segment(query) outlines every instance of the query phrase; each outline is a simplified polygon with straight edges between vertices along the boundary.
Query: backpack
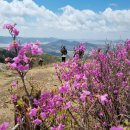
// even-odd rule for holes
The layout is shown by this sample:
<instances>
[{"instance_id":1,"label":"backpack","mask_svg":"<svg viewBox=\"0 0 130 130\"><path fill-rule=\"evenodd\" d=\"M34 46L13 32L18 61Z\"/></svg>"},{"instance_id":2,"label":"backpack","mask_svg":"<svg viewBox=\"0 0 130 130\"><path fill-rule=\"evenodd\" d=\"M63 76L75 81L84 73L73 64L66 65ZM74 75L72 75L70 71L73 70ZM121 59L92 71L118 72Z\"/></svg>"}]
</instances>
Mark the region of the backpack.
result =
<instances>
[{"instance_id":1,"label":"backpack","mask_svg":"<svg viewBox=\"0 0 130 130\"><path fill-rule=\"evenodd\" d=\"M67 49L63 47L62 46L61 51L62 55L66 55L67 53Z\"/></svg>"}]
</instances>

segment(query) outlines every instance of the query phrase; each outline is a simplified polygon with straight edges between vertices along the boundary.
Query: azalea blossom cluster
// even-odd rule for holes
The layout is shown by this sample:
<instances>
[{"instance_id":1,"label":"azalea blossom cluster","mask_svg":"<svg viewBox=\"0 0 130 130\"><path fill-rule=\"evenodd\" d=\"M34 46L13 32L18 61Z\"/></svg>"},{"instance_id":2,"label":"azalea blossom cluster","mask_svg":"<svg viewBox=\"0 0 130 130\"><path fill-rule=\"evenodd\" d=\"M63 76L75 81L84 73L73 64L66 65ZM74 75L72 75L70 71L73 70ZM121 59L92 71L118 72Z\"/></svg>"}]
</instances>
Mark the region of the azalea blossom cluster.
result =
<instances>
[{"instance_id":1,"label":"azalea blossom cluster","mask_svg":"<svg viewBox=\"0 0 130 130\"><path fill-rule=\"evenodd\" d=\"M4 24L3 28L5 29L9 29L8 30L12 37L14 37L14 38L19 35L19 31L18 30L15 26L17 25L15 24Z\"/></svg>"},{"instance_id":2,"label":"azalea blossom cluster","mask_svg":"<svg viewBox=\"0 0 130 130\"><path fill-rule=\"evenodd\" d=\"M10 68L11 67L13 69L20 71L25 71L29 70L29 65L31 56L41 55L42 54L42 50L43 49L39 48L39 44L37 42L35 43L28 43L23 46L19 51L17 56L12 59L13 63L10 63L8 64Z\"/></svg>"},{"instance_id":3,"label":"azalea blossom cluster","mask_svg":"<svg viewBox=\"0 0 130 130\"><path fill-rule=\"evenodd\" d=\"M16 24L10 24L6 23L8 24L4 24L3 29L7 29L9 32L12 38L13 42L10 44L9 45L7 48L8 51L13 50L15 51L16 54L16 56L20 47L19 44L20 43L16 41L16 37L19 35L19 31L16 27Z\"/></svg>"},{"instance_id":4,"label":"azalea blossom cluster","mask_svg":"<svg viewBox=\"0 0 130 130\"><path fill-rule=\"evenodd\" d=\"M50 128L52 130L63 130L64 126L61 121L61 123L59 123L61 119L65 119L66 118L64 113L70 106L70 103L66 101L65 100L62 96L58 94L58 95L53 92L45 92L41 95L40 99L36 99L35 97L34 102L34 106L36 106L29 111L29 116L32 122L35 126L38 125L42 126L40 127L44 129ZM53 125L54 121L55 123L55 128ZM64 112L62 112L63 110Z\"/></svg>"},{"instance_id":5,"label":"azalea blossom cluster","mask_svg":"<svg viewBox=\"0 0 130 130\"><path fill-rule=\"evenodd\" d=\"M6 49L9 51L13 50L17 51L15 50L19 50L20 47L18 42L14 41L10 44L9 45Z\"/></svg>"},{"instance_id":6,"label":"azalea blossom cluster","mask_svg":"<svg viewBox=\"0 0 130 130\"><path fill-rule=\"evenodd\" d=\"M37 56L42 54L42 48L40 48L40 44L37 40L35 43L27 43L22 46L19 45L19 42L16 41L17 35L18 37L19 32L16 28L16 24L12 25L13 24L5 24L3 28L8 30L12 37L13 42L11 43L7 49L8 50L14 53L15 53L14 58L9 58L11 57L6 58L5 61L10 69L12 69L18 72L18 74L21 79L23 86L23 87L25 91L25 95L23 95L23 97L26 96L29 103L29 106L27 107L31 106L31 100L30 98L33 91L34 91L33 86L31 86L31 92L29 92L28 88L27 90L27 86L25 82L25 77L28 71L29 71L31 59L32 57ZM15 107L15 111L17 111L18 102L23 103L22 100L22 98L18 96L20 94L16 93L13 93L16 91L11 90L11 99L14 104ZM0 126L0 130L5 130L9 127L7 127L7 123L5 123ZM17 89L17 85L18 85L16 81L13 81L13 82L11 86L12 89ZM19 115L17 115L15 120L15 124L17 119L18 122L22 121L20 117L19 119ZM17 114L16 112L15 114ZM20 109L19 110L20 112Z\"/></svg>"},{"instance_id":7,"label":"azalea blossom cluster","mask_svg":"<svg viewBox=\"0 0 130 130\"><path fill-rule=\"evenodd\" d=\"M74 57L82 58L86 49L86 47L84 43L80 43L79 46L75 47L74 48Z\"/></svg>"},{"instance_id":8,"label":"azalea blossom cluster","mask_svg":"<svg viewBox=\"0 0 130 130\"><path fill-rule=\"evenodd\" d=\"M11 68L21 72L21 71L25 71L29 70L29 67L30 59L32 56L41 55L42 53L42 49L38 46L40 46L40 43L38 42L32 43L28 43L24 44L23 48L22 46L21 48L19 44L16 40L17 35L18 37L19 32L16 28L16 26L15 28L16 24L12 25L13 24L4 24L4 27L2 28L9 30L10 33L13 39L13 41L9 46L8 48L7 46L7 50L11 51L15 51L16 55L17 56L12 59L8 58L5 59L6 62L8 62L8 66Z\"/></svg>"}]
</instances>

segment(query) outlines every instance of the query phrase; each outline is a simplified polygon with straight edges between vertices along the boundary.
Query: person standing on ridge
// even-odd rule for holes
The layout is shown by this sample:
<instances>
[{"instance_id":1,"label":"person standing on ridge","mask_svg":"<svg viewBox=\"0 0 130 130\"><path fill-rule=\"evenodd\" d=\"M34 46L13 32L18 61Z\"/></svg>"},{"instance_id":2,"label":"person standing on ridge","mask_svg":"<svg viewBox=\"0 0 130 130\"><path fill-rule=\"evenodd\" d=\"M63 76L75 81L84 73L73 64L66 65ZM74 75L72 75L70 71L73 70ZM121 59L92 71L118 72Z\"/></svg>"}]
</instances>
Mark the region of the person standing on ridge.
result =
<instances>
[{"instance_id":1,"label":"person standing on ridge","mask_svg":"<svg viewBox=\"0 0 130 130\"><path fill-rule=\"evenodd\" d=\"M38 64L41 66L43 65L43 59L41 58L39 58L39 60Z\"/></svg>"},{"instance_id":2,"label":"person standing on ridge","mask_svg":"<svg viewBox=\"0 0 130 130\"><path fill-rule=\"evenodd\" d=\"M61 48L61 52L62 62L65 62L66 60L67 50L65 46L62 46Z\"/></svg>"}]
</instances>

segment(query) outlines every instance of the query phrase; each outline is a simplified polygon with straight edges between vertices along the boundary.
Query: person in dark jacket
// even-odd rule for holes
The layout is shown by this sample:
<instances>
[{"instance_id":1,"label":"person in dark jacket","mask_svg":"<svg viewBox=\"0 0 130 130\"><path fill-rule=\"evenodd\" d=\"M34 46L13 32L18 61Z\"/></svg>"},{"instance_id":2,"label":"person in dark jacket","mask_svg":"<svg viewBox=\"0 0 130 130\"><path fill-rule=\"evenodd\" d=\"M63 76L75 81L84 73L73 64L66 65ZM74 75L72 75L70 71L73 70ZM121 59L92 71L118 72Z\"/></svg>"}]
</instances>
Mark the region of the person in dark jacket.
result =
<instances>
[{"instance_id":1,"label":"person in dark jacket","mask_svg":"<svg viewBox=\"0 0 130 130\"><path fill-rule=\"evenodd\" d=\"M62 62L65 62L66 61L67 51L66 47L64 46L61 47L61 52Z\"/></svg>"},{"instance_id":2,"label":"person in dark jacket","mask_svg":"<svg viewBox=\"0 0 130 130\"><path fill-rule=\"evenodd\" d=\"M43 64L43 59L41 58L39 58L39 63L38 63L41 67Z\"/></svg>"}]
</instances>

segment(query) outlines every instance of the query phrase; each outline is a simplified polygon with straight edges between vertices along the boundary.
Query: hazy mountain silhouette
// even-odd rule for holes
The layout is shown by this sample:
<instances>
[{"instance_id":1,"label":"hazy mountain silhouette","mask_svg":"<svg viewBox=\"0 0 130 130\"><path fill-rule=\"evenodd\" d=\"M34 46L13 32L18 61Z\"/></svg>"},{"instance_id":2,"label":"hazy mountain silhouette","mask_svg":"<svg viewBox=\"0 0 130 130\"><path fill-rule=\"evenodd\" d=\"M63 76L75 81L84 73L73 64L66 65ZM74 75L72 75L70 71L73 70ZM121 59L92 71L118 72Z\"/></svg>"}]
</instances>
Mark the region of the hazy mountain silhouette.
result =
<instances>
[{"instance_id":1,"label":"hazy mountain silhouette","mask_svg":"<svg viewBox=\"0 0 130 130\"><path fill-rule=\"evenodd\" d=\"M51 37L49 38L28 38L18 37L17 40L19 39L21 43L22 46L25 43L30 42L34 42L38 40L39 41L42 43L41 46L42 47L44 52L52 55L60 56L60 50L62 45L66 46L67 49L70 54L72 53L74 47L79 45L80 43L79 41L67 40L59 39ZM3 44L1 45L5 44L5 46L10 43L11 43L12 40L11 37L0 36L0 44ZM94 49L100 47L102 46L100 44L96 44L85 42L83 43L86 45L87 49L87 51L91 51L89 50Z\"/></svg>"}]
</instances>

